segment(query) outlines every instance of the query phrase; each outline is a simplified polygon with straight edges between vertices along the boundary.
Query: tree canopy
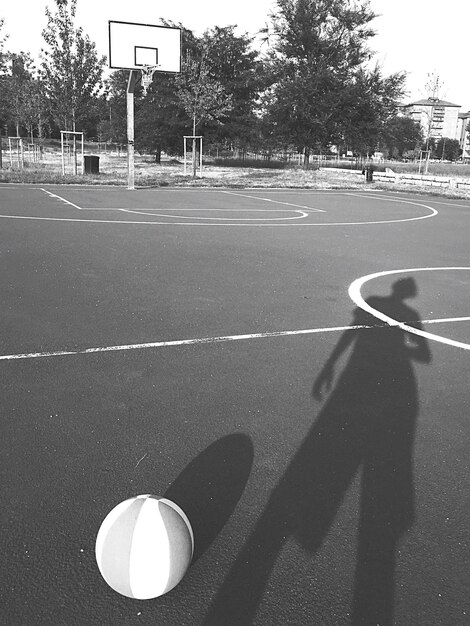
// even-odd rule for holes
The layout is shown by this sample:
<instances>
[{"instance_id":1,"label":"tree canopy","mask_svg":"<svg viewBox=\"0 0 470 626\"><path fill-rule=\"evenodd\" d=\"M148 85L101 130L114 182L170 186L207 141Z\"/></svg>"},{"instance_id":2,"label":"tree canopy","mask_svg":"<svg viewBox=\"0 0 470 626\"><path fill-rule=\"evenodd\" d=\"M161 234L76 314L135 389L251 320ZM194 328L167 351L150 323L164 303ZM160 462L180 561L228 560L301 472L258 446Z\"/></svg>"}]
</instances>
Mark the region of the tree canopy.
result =
<instances>
[{"instance_id":1,"label":"tree canopy","mask_svg":"<svg viewBox=\"0 0 470 626\"><path fill-rule=\"evenodd\" d=\"M76 28L74 24L77 0L56 0L56 10L54 14L46 6L47 25L42 34L47 47L42 50L42 78L52 114L57 124L64 130L75 130L87 123L96 113L95 109L96 99L102 87L102 73L106 61L105 57L98 57L95 45L80 27Z\"/></svg>"},{"instance_id":2,"label":"tree canopy","mask_svg":"<svg viewBox=\"0 0 470 626\"><path fill-rule=\"evenodd\" d=\"M349 0L277 0L277 9L273 15L271 29L267 29L267 35L272 44L270 59L273 75L273 85L268 114L277 134L285 137L306 155L306 164L311 149L323 150L334 144L348 143L363 151L370 151L377 142L382 120L392 112L402 91L405 75L396 75L384 79L378 67L368 71L366 64L372 56L367 43L374 33L369 24L375 16L368 3Z\"/></svg>"},{"instance_id":3,"label":"tree canopy","mask_svg":"<svg viewBox=\"0 0 470 626\"><path fill-rule=\"evenodd\" d=\"M435 150L435 157L442 160L455 161L460 157L462 151L460 147L460 143L459 140L447 137L443 137L438 140Z\"/></svg>"},{"instance_id":4,"label":"tree canopy","mask_svg":"<svg viewBox=\"0 0 470 626\"><path fill-rule=\"evenodd\" d=\"M424 134L420 123L408 117L404 117L394 116L385 123L382 130L380 144L381 151L391 158L407 158L417 156L422 144L424 143Z\"/></svg>"},{"instance_id":5,"label":"tree canopy","mask_svg":"<svg viewBox=\"0 0 470 626\"><path fill-rule=\"evenodd\" d=\"M146 96L137 88L135 95L136 150L153 152L158 159L162 150L171 155L181 155L184 135L203 134L206 144L243 153L251 149L267 153L293 151L304 152L306 166L311 151L348 150L365 155L381 149L401 158L421 141L414 124L397 118L397 105L403 94L405 73L386 75L373 63L370 45L374 35L371 24L375 16L367 0L276 0L270 23L264 31L265 46L246 33L239 34L236 26L213 27L198 36L181 24L160 20L163 25L181 27L183 47L183 72L178 76L157 72ZM88 135L121 143L126 142L126 91L128 71L116 70L103 80L105 58L98 55L95 45L76 22L77 0L54 0L54 9L45 9L46 25L42 32L45 44L37 70L27 52L13 53L6 51L6 36L2 18L0 22L0 122L15 132L40 137L63 130L81 130Z\"/></svg>"}]
</instances>

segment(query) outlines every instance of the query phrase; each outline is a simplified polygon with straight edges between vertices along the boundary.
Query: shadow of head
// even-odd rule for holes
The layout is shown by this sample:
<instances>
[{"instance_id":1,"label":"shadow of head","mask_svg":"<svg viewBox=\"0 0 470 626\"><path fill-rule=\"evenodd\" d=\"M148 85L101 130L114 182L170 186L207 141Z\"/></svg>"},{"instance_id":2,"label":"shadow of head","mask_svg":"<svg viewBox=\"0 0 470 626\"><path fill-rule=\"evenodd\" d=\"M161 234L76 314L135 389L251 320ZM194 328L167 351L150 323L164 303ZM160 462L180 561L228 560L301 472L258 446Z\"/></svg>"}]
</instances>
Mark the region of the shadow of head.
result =
<instances>
[{"instance_id":1,"label":"shadow of head","mask_svg":"<svg viewBox=\"0 0 470 626\"><path fill-rule=\"evenodd\" d=\"M398 280L393 283L392 288L392 294L395 299L403 300L416 297L418 292L417 285L415 279L411 277L407 277Z\"/></svg>"}]
</instances>

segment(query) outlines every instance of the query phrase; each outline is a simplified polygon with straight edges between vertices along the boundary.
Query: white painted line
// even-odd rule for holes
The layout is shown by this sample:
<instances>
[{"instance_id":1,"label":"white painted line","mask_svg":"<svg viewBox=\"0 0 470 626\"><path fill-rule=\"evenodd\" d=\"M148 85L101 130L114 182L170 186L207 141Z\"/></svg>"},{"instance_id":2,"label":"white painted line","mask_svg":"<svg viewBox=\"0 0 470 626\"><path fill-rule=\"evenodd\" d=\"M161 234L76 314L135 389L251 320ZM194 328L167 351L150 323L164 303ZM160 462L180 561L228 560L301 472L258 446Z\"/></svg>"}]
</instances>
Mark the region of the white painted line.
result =
<instances>
[{"instance_id":1,"label":"white painted line","mask_svg":"<svg viewBox=\"0 0 470 626\"><path fill-rule=\"evenodd\" d=\"M181 340L156 342L92 348L79 351L40 352L11 355L4 355L0 356L0 360L12 360L34 358L43 358L55 356L69 356L74 355L133 350L151 348L171 347L187 345L197 345L262 338L330 332L364 328L363 326L344 326L340 327L298 330L292 331L278 331L262 333L210 337Z\"/></svg>"},{"instance_id":2,"label":"white painted line","mask_svg":"<svg viewBox=\"0 0 470 626\"><path fill-rule=\"evenodd\" d=\"M470 350L470 343L460 342L418 329L412 327L407 324L394 319L382 312L370 306L364 299L361 294L361 289L364 284L376 278L395 274L436 271L470 271L470 267L425 267L421 268L402 269L378 272L364 276L353 281L348 290L349 295L353 301L357 306L373 316L391 326L396 326L409 333L413 334L448 345L466 350Z\"/></svg>"},{"instance_id":3,"label":"white painted line","mask_svg":"<svg viewBox=\"0 0 470 626\"><path fill-rule=\"evenodd\" d=\"M75 351L60 350L60 351L40 352L0 355L0 361L7 361L65 356L71 356L91 354L111 352L182 346L193 345L213 344L237 341L292 336L306 335L363 329L386 328L392 324L387 323L368 325L352 325L333 327L314 328L297 330L277 331L249 334L233 335L177 340L121 345L89 348ZM460 317L458 318L448 318L425 320L420 321L424 324L441 323L463 321L470 321L470 317ZM399 322L392 325L400 325Z\"/></svg>"},{"instance_id":4,"label":"white painted line","mask_svg":"<svg viewBox=\"0 0 470 626\"><path fill-rule=\"evenodd\" d=\"M431 201L434 204L444 205L447 206L452 206L466 209L470 209L470 205L468 205L453 203L437 201L433 199L429 201ZM463 202L466 200L462 199Z\"/></svg>"},{"instance_id":5,"label":"white painted line","mask_svg":"<svg viewBox=\"0 0 470 626\"><path fill-rule=\"evenodd\" d=\"M244 222L253 221L262 222L281 221L296 220L308 217L308 214L302 211L293 209L289 212L299 214L292 217L260 218L234 218L216 217L194 216L170 215L159 213L152 213L131 209L119 209L120 211L135 214L148 215L158 217L165 217L171 219L197 219L201 220L236 221ZM228 211L237 212L241 211L250 212L274 212L267 209L258 209L251 211L248 209L221 209L224 211ZM204 211L207 209L191 209L191 211ZM207 210L217 211L217 209L209 209Z\"/></svg>"},{"instance_id":6,"label":"white painted line","mask_svg":"<svg viewBox=\"0 0 470 626\"><path fill-rule=\"evenodd\" d=\"M90 211L123 211L131 213L133 212L138 213L144 211L150 215L154 214L158 211L172 212L175 211L196 213L201 211L208 212L217 212L221 213L226 212L243 212L256 213L258 212L283 213L301 212L300 210L292 209L278 209L274 208L270 209L251 209L241 208L237 209L229 208L200 208L158 207L139 207L132 208L126 207L81 207L81 210ZM184 216L176 216L180 218Z\"/></svg>"},{"instance_id":7,"label":"white painted line","mask_svg":"<svg viewBox=\"0 0 470 626\"><path fill-rule=\"evenodd\" d=\"M0 218L11 219L33 220L63 222L82 223L142 225L169 226L178 226L223 227L231 226L244 227L261 227L265 228L286 227L317 227L340 226L374 225L398 223L416 221L432 217L438 214L437 210L430 207L425 207L433 212L428 215L402 219L354 222L336 222L312 223L303 221L298 223L246 223L247 221L240 223L234 223L232 222L224 223L178 222L145 221L88 219L68 218L41 217L35 216L23 216L0 214Z\"/></svg>"},{"instance_id":8,"label":"white painted line","mask_svg":"<svg viewBox=\"0 0 470 626\"><path fill-rule=\"evenodd\" d=\"M292 203L280 201L262 197L249 195L241 193L226 191L221 191L221 193L253 199L274 203L279 204L290 206L303 209L307 209L313 212L327 212L320 209Z\"/></svg>"},{"instance_id":9,"label":"white painted line","mask_svg":"<svg viewBox=\"0 0 470 626\"><path fill-rule=\"evenodd\" d=\"M55 198L79 210L82 208L68 200L66 200L66 199L43 188L40 188L43 192L47 194L51 197Z\"/></svg>"},{"instance_id":10,"label":"white painted line","mask_svg":"<svg viewBox=\"0 0 470 626\"><path fill-rule=\"evenodd\" d=\"M422 320L422 323L433 324L444 323L448 323L466 321L470 321L470 317L466 317L444 318L438 319L426 320Z\"/></svg>"},{"instance_id":11,"label":"white painted line","mask_svg":"<svg viewBox=\"0 0 470 626\"><path fill-rule=\"evenodd\" d=\"M338 195L348 195L372 199L377 199L392 202L399 202L424 208L431 212L427 214L415 217L396 219L353 222L330 222L316 223L306 222L304 217L298 218L304 221L296 223L258 223L245 221L235 223L231 222L217 223L185 222L171 222L153 221L109 220L64 218L5 215L0 215L0 218L51 221L117 224L149 225L168 226L189 226L212 227L220 226L257 227L310 227L343 226L372 225L398 223L408 222L421 220L433 217L439 214L437 210L427 205L417 202L383 196L373 196L369 194L365 195L349 193L342 193ZM54 197L56 197L82 211L85 210L77 205L70 202L43 189L47 193ZM99 208L87 208L86 210L114 210ZM125 211L132 211L132 209L114 209ZM233 195L242 195L229 192L223 192ZM301 205L290 205L299 207Z\"/></svg>"},{"instance_id":12,"label":"white painted line","mask_svg":"<svg viewBox=\"0 0 470 626\"><path fill-rule=\"evenodd\" d=\"M423 207L433 212L427 215L415 218L408 218L394 221L409 221L422 219L426 219L430 217L433 217L438 214L437 210L425 204L424 204L409 200L405 200L401 198L394 198L386 196L378 195L374 195L368 194L366 195L352 192L348 192L344 195L349 195L351 196L371 199L385 200L385 201L402 203L407 204L411 204L417 206Z\"/></svg>"}]
</instances>

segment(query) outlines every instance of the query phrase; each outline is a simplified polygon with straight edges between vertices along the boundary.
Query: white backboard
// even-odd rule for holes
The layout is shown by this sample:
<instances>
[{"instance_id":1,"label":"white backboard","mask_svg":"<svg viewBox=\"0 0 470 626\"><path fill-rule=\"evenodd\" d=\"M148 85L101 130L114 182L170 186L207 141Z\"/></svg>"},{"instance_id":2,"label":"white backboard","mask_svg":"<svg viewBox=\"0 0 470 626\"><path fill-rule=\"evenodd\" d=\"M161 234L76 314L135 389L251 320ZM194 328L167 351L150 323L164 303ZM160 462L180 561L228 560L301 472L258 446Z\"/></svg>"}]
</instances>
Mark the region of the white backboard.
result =
<instances>
[{"instance_id":1,"label":"white backboard","mask_svg":"<svg viewBox=\"0 0 470 626\"><path fill-rule=\"evenodd\" d=\"M145 65L157 66L157 71L164 72L177 73L181 71L181 29L172 27L114 21L109 21L109 67L113 69L140 69Z\"/></svg>"}]
</instances>

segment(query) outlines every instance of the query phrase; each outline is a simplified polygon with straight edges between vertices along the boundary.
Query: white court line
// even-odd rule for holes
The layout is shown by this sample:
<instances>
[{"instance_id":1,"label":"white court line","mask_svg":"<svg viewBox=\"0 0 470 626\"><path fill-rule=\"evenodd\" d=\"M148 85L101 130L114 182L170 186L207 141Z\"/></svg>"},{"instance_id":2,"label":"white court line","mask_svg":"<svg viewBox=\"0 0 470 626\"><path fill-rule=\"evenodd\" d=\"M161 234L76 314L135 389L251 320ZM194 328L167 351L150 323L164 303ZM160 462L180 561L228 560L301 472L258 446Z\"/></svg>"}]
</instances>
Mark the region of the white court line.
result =
<instances>
[{"instance_id":1,"label":"white court line","mask_svg":"<svg viewBox=\"0 0 470 626\"><path fill-rule=\"evenodd\" d=\"M437 204L441 205L452 206L466 209L470 209L470 205L468 205L453 203L443 202L432 200L433 204Z\"/></svg>"},{"instance_id":2,"label":"white court line","mask_svg":"<svg viewBox=\"0 0 470 626\"><path fill-rule=\"evenodd\" d=\"M81 207L66 199L43 188L38 188L42 191L47 194L51 197L55 198L79 210L82 210Z\"/></svg>"},{"instance_id":3,"label":"white court line","mask_svg":"<svg viewBox=\"0 0 470 626\"><path fill-rule=\"evenodd\" d=\"M266 228L283 227L317 227L340 226L374 225L399 223L417 221L433 217L438 215L438 211L427 205L414 202L401 201L418 206L423 207L431 211L429 214L416 217L397 219L354 222L329 222L317 223L303 222L294 224L288 223L235 223L231 222L225 223L175 222L116 220L65 218L30 216L24 216L0 214L0 218L31 220L84 223L119 224L146 225L175 226L226 227L226 226L249 227L262 227ZM82 210L99 210L94 208L81 209ZM389 200L385 196L380 199ZM119 210L126 211L126 209L120 209Z\"/></svg>"},{"instance_id":4,"label":"white court line","mask_svg":"<svg viewBox=\"0 0 470 626\"><path fill-rule=\"evenodd\" d=\"M221 193L253 199L279 204L290 206L302 209L307 209L313 212L321 212L325 213L327 211L316 208L309 207L292 203L279 201L267 198L256 196L249 195L241 193L226 191L221 191Z\"/></svg>"},{"instance_id":5,"label":"white court line","mask_svg":"<svg viewBox=\"0 0 470 626\"><path fill-rule=\"evenodd\" d=\"M107 224L159 225L160 226L191 226L208 227L227 226L272 228L277 227L315 227L338 226L374 225L409 222L421 220L430 218L438 215L438 211L428 205L412 201L380 195L376 196L350 193L342 193L339 195L348 195L372 199L376 199L393 202L399 202L425 208L431 213L415 217L386 220L363 221L357 222L334 222L312 223L303 221L298 223L252 223L241 222L235 223L231 222L217 223L185 222L136 221L126 220L108 220L88 219L41 217L35 216L0 215L0 218L66 222L102 223ZM82 211L84 209L67 201L59 196L54 196ZM93 208L88 208L85 210L96 210Z\"/></svg>"},{"instance_id":6,"label":"white court line","mask_svg":"<svg viewBox=\"0 0 470 626\"><path fill-rule=\"evenodd\" d=\"M75 351L64 350L60 351L25 353L5 355L0 355L0 361L6 361L43 358L62 356L71 356L133 350L194 345L213 344L246 340L327 333L352 330L385 328L402 324L392 320L394 324L386 323L371 325L354 325L281 331L259 333L209 337L180 340L154 342L89 348ZM425 320L419 320L423 324L432 324L465 321L470 321L470 317L456 317ZM408 332L415 330L411 327L405 327Z\"/></svg>"},{"instance_id":7,"label":"white court line","mask_svg":"<svg viewBox=\"0 0 470 626\"><path fill-rule=\"evenodd\" d=\"M404 273L432 271L469 271L470 267L426 267L420 268L403 269L379 272L367 275L357 279L351 284L348 290L349 295L353 301L357 306L373 316L391 326L396 326L409 333L413 334L435 341L470 351L470 344L450 339L412 327L407 324L394 319L369 305L362 296L361 289L363 285L371 280L385 276Z\"/></svg>"},{"instance_id":8,"label":"white court line","mask_svg":"<svg viewBox=\"0 0 470 626\"><path fill-rule=\"evenodd\" d=\"M216 217L194 216L168 215L160 213L150 213L133 209L117 209L123 212L134 214L148 215L158 217L164 217L172 219L192 219L207 220L230 221L241 221L245 222L252 221L262 222L281 221L296 220L308 217L308 214L300 210L291 209L290 213L300 214L292 217L260 218L234 218ZM265 209L257 209L253 210L247 209L221 209L221 211L228 211L237 212L241 211L248 212L273 212L273 210ZM218 211L218 209L169 209L172 210L185 210L193 212L198 211ZM284 213L288 211L283 208Z\"/></svg>"},{"instance_id":9,"label":"white court line","mask_svg":"<svg viewBox=\"0 0 470 626\"><path fill-rule=\"evenodd\" d=\"M272 199L255 196L227 191L213 190L216 192L259 200L284 205L301 209L305 209L314 212L326 212L325 210L292 203L274 200ZM50 196L58 199L65 203L70 205L79 210L84 210L83 208L66 199L43 188L39 188ZM137 213L139 212L132 209L117 209L124 211ZM300 219L308 215L302 212L301 218L284 218L287 219ZM171 216L183 219L190 219L183 216ZM155 215L161 217L171 217L164 215ZM196 218L199 219L210 219L208 218ZM215 219L226 219L224 218L212 218ZM272 218L277 220L283 218ZM235 211L237 209L227 209ZM95 209L86 209L90 211ZM145 215L148 213L143 213L141 214ZM115 209L107 209L110 210L117 210ZM198 208L193 210L199 210ZM246 221L250 221L248 218Z\"/></svg>"}]
</instances>

